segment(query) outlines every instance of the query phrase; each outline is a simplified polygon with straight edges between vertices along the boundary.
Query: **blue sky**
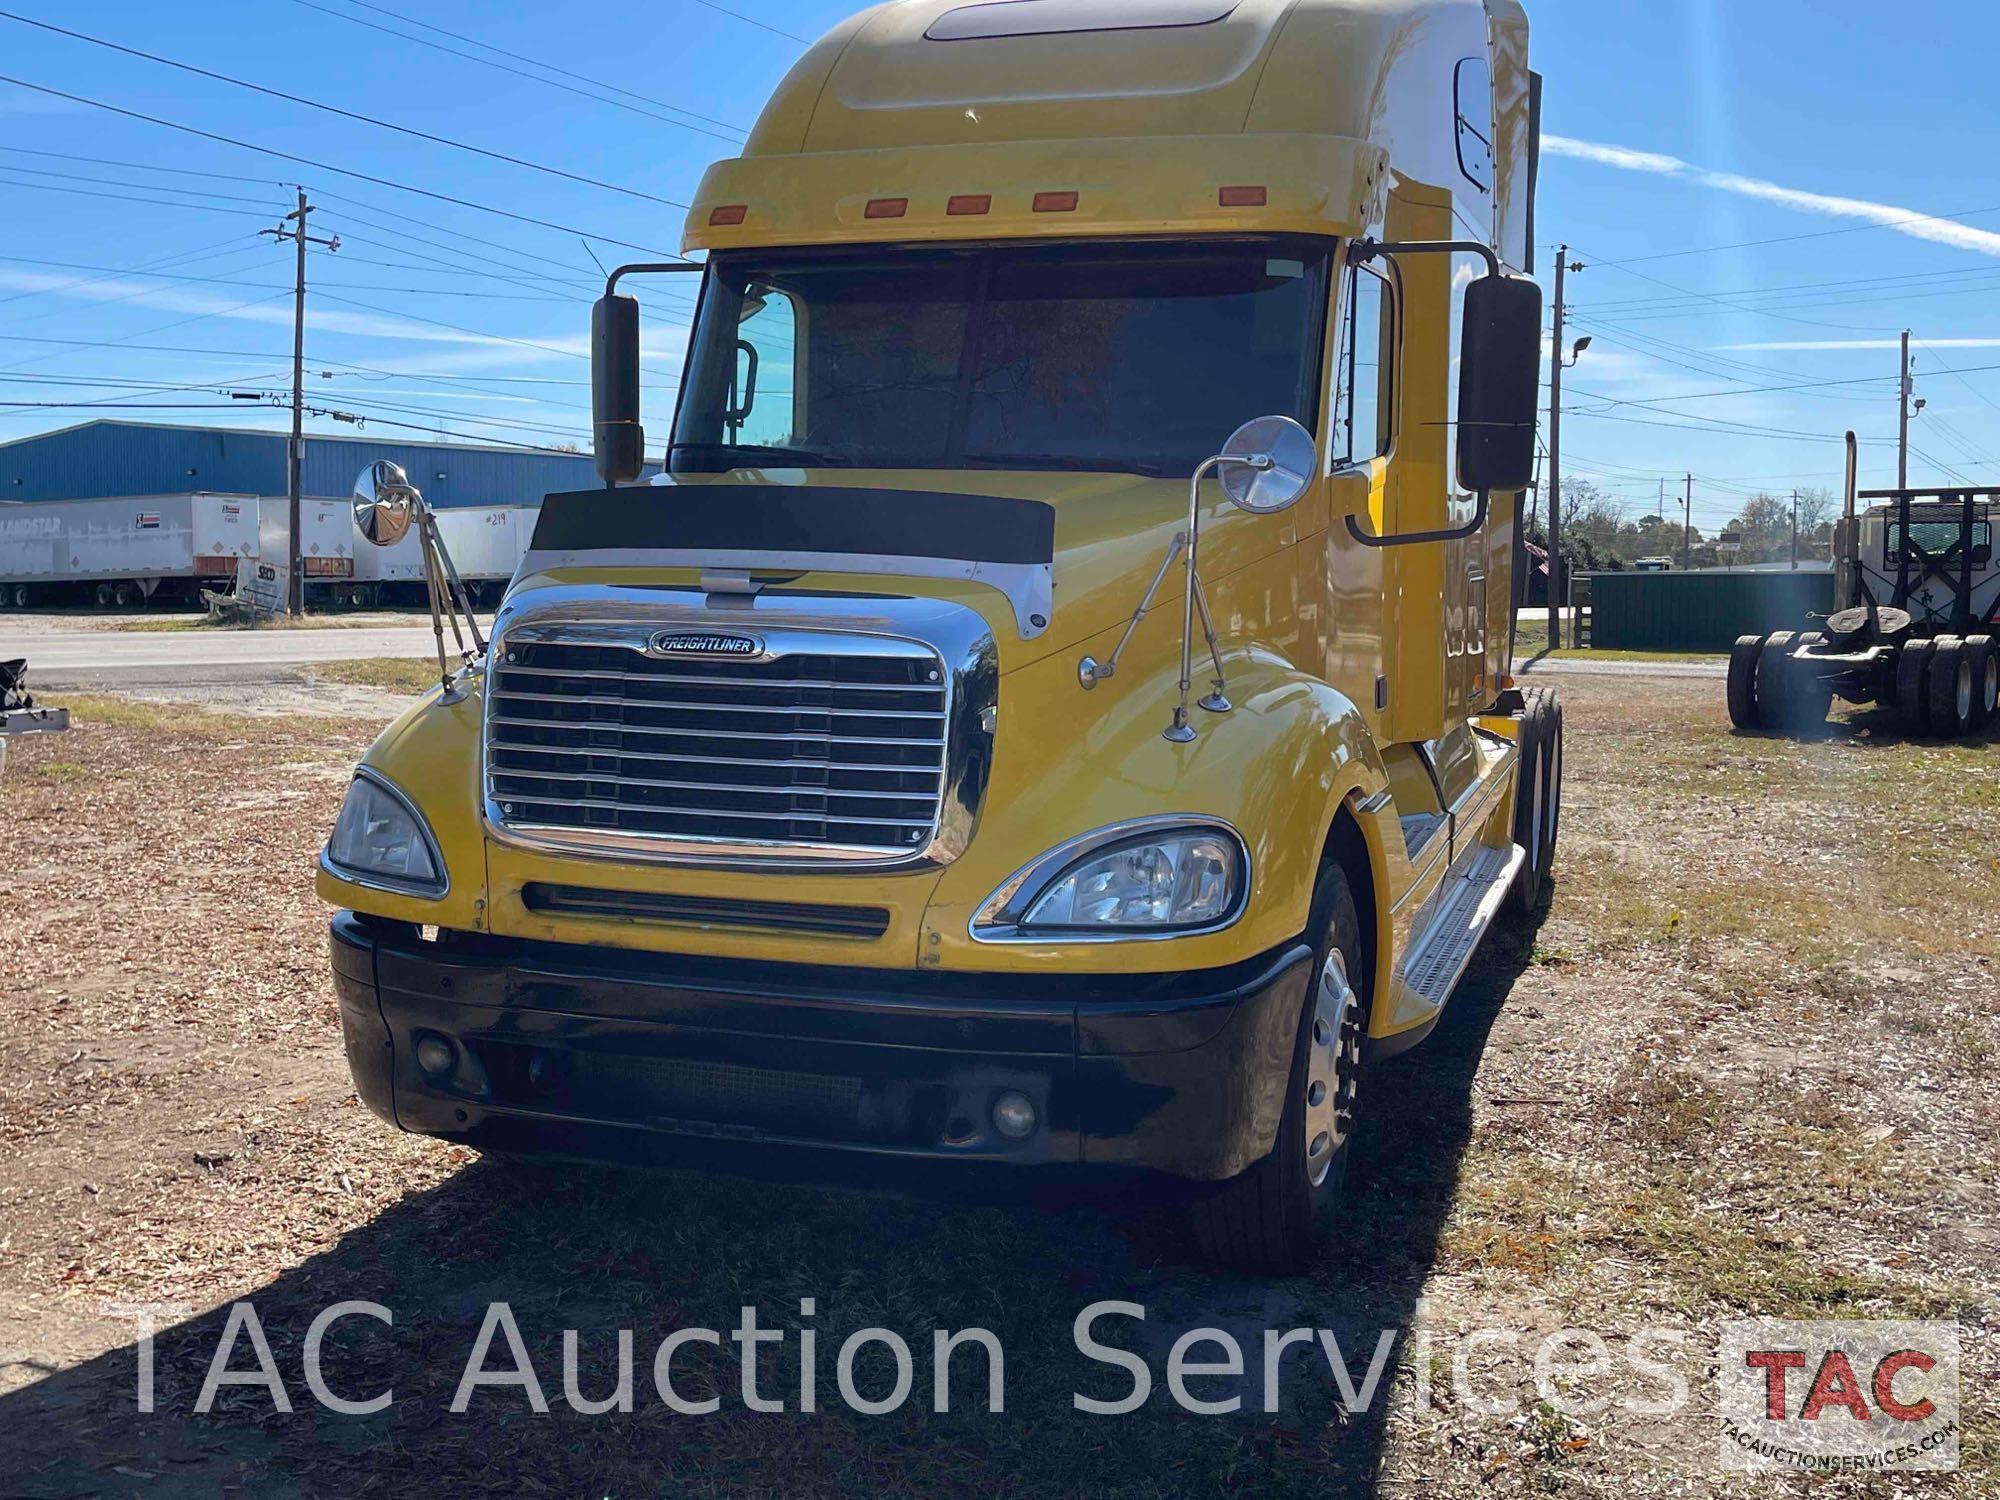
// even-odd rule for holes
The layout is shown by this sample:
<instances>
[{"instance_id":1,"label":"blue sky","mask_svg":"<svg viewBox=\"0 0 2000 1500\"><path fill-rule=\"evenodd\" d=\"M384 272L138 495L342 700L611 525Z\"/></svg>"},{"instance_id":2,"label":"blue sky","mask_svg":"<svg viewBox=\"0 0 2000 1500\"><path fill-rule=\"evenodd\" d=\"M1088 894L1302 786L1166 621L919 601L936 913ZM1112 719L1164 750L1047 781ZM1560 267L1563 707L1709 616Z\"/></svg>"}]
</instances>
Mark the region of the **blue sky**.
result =
<instances>
[{"instance_id":1,"label":"blue sky","mask_svg":"<svg viewBox=\"0 0 2000 1500\"><path fill-rule=\"evenodd\" d=\"M282 425L283 412L249 401L213 414L218 389L279 391L288 380L290 255L256 234L290 206L289 182L305 181L342 251L313 253L309 401L363 416L386 437L418 430L537 443L587 440L586 308L604 263L677 246L683 201L709 159L727 155L801 45L851 8L842 0L729 0L738 17L700 0L664 0L645 8L423 0L222 0L177 8L110 0L13 0L21 14L624 188L622 192L470 155L0 19L0 73L324 163L306 167L0 83L0 401L118 403L155 419ZM1548 79L1539 237L1572 244L1575 333L1595 340L1569 381L1566 459L1643 515L1693 471L1697 525L1725 522L1751 492L1838 484L1841 430L1861 432L1865 481L1892 482L1897 332L1915 328L1923 412L1914 429L1917 482L2000 478L2000 178L1994 171L1990 60L2000 53L2000 9L1986 0L1933 0L1917 27L1901 7L1794 0L1544 0L1531 6L1536 64ZM649 431L663 437L678 363L680 293L650 287ZM112 409L3 407L0 436L65 425ZM334 165L548 221L543 228L338 174Z\"/></svg>"}]
</instances>

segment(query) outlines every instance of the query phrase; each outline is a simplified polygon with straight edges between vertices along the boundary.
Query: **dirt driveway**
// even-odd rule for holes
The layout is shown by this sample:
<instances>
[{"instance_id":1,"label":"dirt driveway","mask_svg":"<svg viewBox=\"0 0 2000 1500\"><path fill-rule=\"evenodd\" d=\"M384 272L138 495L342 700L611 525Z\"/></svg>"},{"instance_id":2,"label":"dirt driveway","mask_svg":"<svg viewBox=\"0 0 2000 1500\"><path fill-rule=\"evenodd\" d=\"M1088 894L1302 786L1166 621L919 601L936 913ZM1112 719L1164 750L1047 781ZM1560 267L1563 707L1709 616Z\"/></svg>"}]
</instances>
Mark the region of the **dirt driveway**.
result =
<instances>
[{"instance_id":1,"label":"dirt driveway","mask_svg":"<svg viewBox=\"0 0 2000 1500\"><path fill-rule=\"evenodd\" d=\"M1266 1285L1202 1271L1172 1220L1127 1202L1055 1201L1033 1211L927 1204L661 1174L512 1168L390 1131L354 1102L342 1058L310 868L353 761L377 727L363 718L214 715L184 704L81 701L75 730L15 747L0 803L0 1495L406 1494L1112 1494L1736 1496L2000 1493L2000 1191L2000 759L1993 746L1906 744L1871 716L1809 746L1730 735L1714 682L1564 677L1571 754L1560 880L1540 924L1497 936L1427 1047L1374 1073L1347 1229L1315 1275ZM1950 1318L1967 1343L1964 1466L1951 1476L1758 1481L1720 1474L1711 1393L1718 1325L1744 1315ZM898 1331L915 1350L915 1398L891 1415L866 1416L835 1396L834 1349L866 1326ZM1260 1330L1334 1329L1358 1380L1384 1328L1398 1335L1374 1401L1347 1414L1326 1361L1291 1355L1264 1411ZM267 1387L225 1386L207 1415L193 1409L233 1298L252 1300L294 1410L277 1414ZM508 1303L553 1411L538 1414L520 1388L480 1389L462 1416L448 1410L490 1304ZM1198 1396L1245 1395L1234 1415L1192 1415L1167 1396L1162 1372L1176 1335L1206 1325L1242 1333L1248 1372L1189 1381ZM1107 1298L1144 1307L1096 1330L1150 1363L1153 1397L1129 1417L1077 1411L1072 1393L1113 1400L1133 1378L1077 1349L1078 1311ZM395 1325L347 1317L325 1339L326 1382L351 1401L393 1387L393 1403L372 1415L331 1415L309 1396L300 1358L313 1315L343 1298L386 1304ZM1004 1411L990 1412L980 1358L954 1365L951 1412L932 1412L932 1330L990 1329L1004 1351ZM1537 1344L1566 1326L1598 1332L1621 1373L1643 1352L1665 1372L1635 1384L1563 1362L1537 1384ZM634 1410L584 1417L564 1399L563 1330L578 1330L578 1395L610 1395L620 1328L638 1350ZM723 1398L712 1415L669 1410L650 1379L662 1338L688 1327L725 1331L720 1347L682 1346L672 1377L682 1399ZM785 1412L747 1410L735 1341L745 1304L786 1337L753 1350L761 1390ZM138 1415L135 1321L113 1307L162 1303L151 1415ZM880 1342L856 1362L855 1386L880 1394L897 1372ZM816 1412L800 1413L802 1330L818 1331ZM1679 1377L1691 1395L1673 1415L1637 1411ZM246 1335L230 1368L256 1368Z\"/></svg>"}]
</instances>

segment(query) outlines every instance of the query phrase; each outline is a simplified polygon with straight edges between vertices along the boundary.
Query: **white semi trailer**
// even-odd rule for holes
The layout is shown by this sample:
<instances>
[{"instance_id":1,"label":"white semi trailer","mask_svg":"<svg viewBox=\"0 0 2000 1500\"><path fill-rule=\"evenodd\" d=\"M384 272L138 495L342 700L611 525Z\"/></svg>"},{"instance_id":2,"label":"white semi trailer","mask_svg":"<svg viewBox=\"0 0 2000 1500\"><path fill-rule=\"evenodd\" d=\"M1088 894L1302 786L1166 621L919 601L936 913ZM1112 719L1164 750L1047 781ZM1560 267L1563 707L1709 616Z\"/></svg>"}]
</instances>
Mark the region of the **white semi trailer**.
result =
<instances>
[{"instance_id":1,"label":"white semi trailer","mask_svg":"<svg viewBox=\"0 0 2000 1500\"><path fill-rule=\"evenodd\" d=\"M236 591L282 608L290 509L285 497L195 493L179 495L0 503L0 610L63 604L129 608L151 601L196 603L203 590ZM424 567L413 536L389 549L360 545L349 499L302 498L301 528L307 603L317 606L367 607L380 603L421 603ZM438 526L466 584L475 595L498 592L512 576L526 548L540 507L536 504L499 504L441 509Z\"/></svg>"},{"instance_id":2,"label":"white semi trailer","mask_svg":"<svg viewBox=\"0 0 2000 1500\"><path fill-rule=\"evenodd\" d=\"M417 604L424 601L424 567L414 531L389 548L363 545L354 525L351 500L306 499L301 502L306 597L308 605L365 608L381 604ZM497 595L516 570L531 537L539 504L454 507L437 511L438 526L461 577L476 602L485 594ZM273 597L282 606L287 502L281 498L265 500L260 554L245 570L239 590L267 607Z\"/></svg>"},{"instance_id":3,"label":"white semi trailer","mask_svg":"<svg viewBox=\"0 0 2000 1500\"><path fill-rule=\"evenodd\" d=\"M258 554L258 500L251 495L200 493L0 504L0 608L23 609L42 604L96 604L102 607L131 607L155 598L192 601L203 587L224 586L236 573L239 560Z\"/></svg>"}]
</instances>

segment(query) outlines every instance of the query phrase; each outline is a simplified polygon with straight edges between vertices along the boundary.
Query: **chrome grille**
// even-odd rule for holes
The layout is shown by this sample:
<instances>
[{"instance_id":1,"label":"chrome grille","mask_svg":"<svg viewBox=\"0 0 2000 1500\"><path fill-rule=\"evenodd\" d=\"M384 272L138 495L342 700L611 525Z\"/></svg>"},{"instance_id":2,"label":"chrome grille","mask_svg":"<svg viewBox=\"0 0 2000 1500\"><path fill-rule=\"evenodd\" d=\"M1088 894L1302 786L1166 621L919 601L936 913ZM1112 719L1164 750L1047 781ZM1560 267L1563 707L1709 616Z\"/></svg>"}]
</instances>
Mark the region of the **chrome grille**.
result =
<instances>
[{"instance_id":1,"label":"chrome grille","mask_svg":"<svg viewBox=\"0 0 2000 1500\"><path fill-rule=\"evenodd\" d=\"M907 857L923 852L937 831L945 781L951 691L939 654L921 642L792 633L758 659L648 655L644 636L583 626L512 632L497 647L488 685L486 787L491 814L508 827L591 845L633 842L873 857Z\"/></svg>"}]
</instances>

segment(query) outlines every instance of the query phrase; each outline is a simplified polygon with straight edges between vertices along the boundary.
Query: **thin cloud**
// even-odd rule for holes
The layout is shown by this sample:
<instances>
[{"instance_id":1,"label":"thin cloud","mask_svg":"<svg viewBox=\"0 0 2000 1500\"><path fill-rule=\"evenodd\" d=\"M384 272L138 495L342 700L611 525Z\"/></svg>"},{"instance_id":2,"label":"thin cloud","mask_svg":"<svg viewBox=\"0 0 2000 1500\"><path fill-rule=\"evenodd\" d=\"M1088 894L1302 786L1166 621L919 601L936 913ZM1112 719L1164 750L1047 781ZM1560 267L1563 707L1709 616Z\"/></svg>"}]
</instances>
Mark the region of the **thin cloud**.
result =
<instances>
[{"instance_id":1,"label":"thin cloud","mask_svg":"<svg viewBox=\"0 0 2000 1500\"><path fill-rule=\"evenodd\" d=\"M539 362L553 355L590 356L590 339L575 334L506 336L454 330L393 315L350 311L308 301L307 328L318 333L404 341L439 346L509 364ZM101 277L85 281L39 272L0 270L0 286L95 303L142 303L147 308L290 329L294 320L288 292L274 288L273 298L251 303L234 302L204 292ZM676 361L685 349L686 328L667 326L661 336L642 341L642 358Z\"/></svg>"},{"instance_id":2,"label":"thin cloud","mask_svg":"<svg viewBox=\"0 0 2000 1500\"><path fill-rule=\"evenodd\" d=\"M1585 160L1617 169L1680 179L1708 188L1829 217L1861 220L1911 237L2000 258L2000 234L1895 205L1786 187L1763 179L1705 169L1669 155L1545 134L1541 143L1547 154Z\"/></svg>"}]
</instances>

